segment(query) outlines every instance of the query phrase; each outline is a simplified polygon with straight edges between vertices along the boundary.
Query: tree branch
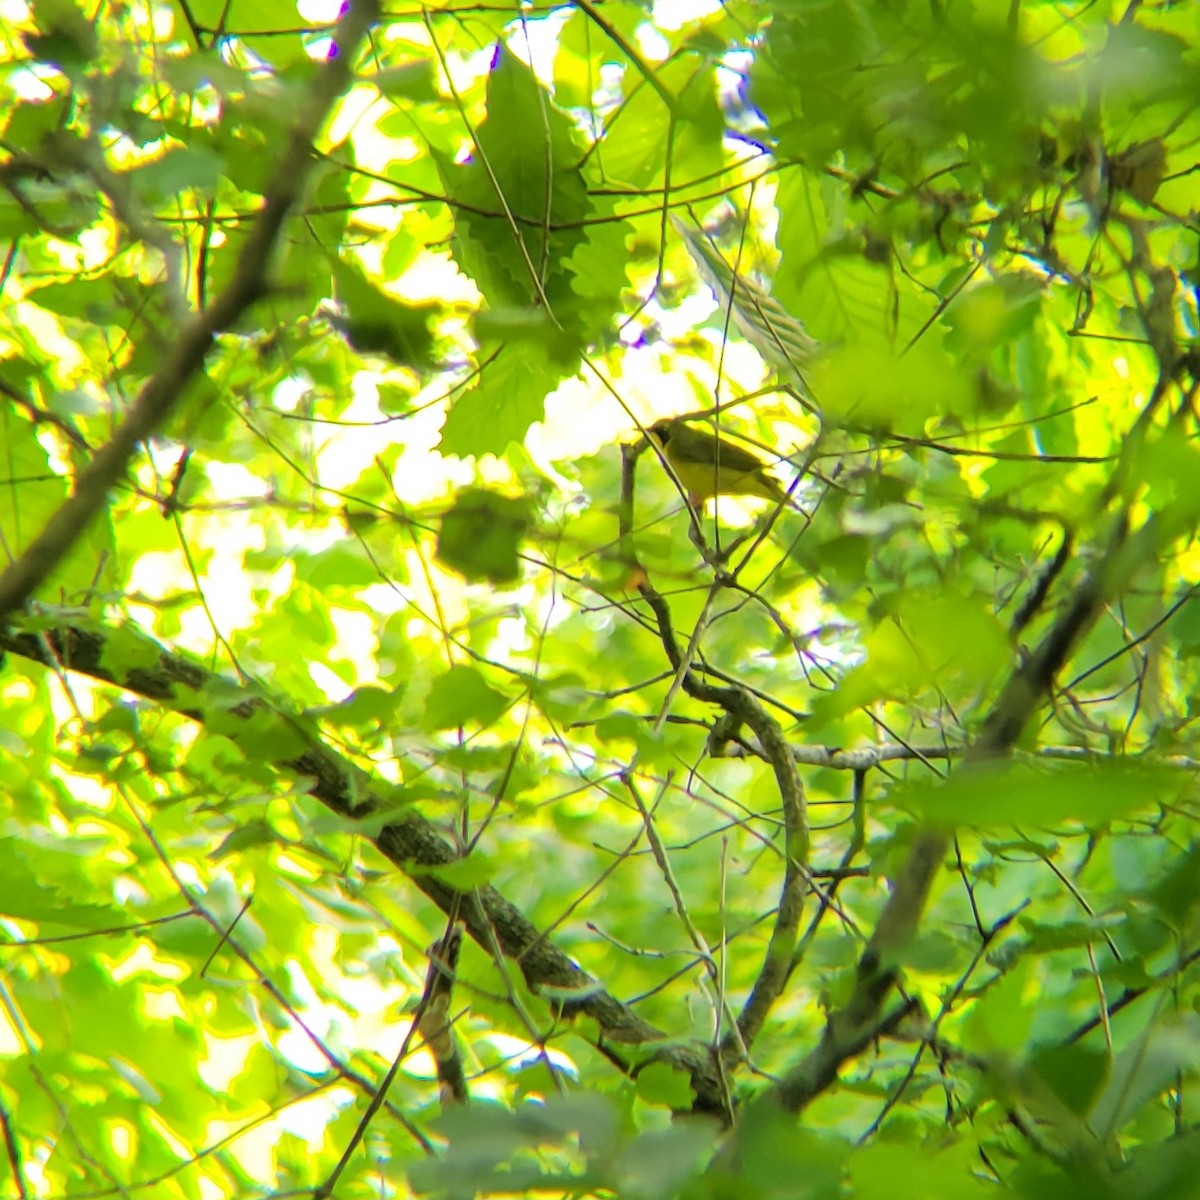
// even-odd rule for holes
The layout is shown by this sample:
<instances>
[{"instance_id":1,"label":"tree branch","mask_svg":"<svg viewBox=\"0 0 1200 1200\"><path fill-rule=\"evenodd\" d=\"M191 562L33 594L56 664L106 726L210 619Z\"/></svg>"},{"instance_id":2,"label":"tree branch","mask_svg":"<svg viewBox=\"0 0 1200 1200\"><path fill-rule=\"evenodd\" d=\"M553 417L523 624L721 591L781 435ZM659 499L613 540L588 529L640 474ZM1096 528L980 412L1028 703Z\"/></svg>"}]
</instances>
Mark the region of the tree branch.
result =
<instances>
[{"instance_id":1,"label":"tree branch","mask_svg":"<svg viewBox=\"0 0 1200 1200\"><path fill-rule=\"evenodd\" d=\"M108 494L124 474L138 444L160 427L184 394L186 386L201 369L216 334L234 324L241 314L266 293L270 259L286 217L302 198L313 163L312 144L332 105L351 81L351 64L356 48L378 16L378 0L352 0L335 33L335 53L317 73L273 175L263 193L263 205L240 254L234 276L215 302L182 326L160 369L147 380L124 422L76 479L74 491L50 518L39 534L0 576L0 627L5 626L12 613L23 605L48 576L106 504Z\"/></svg>"},{"instance_id":2,"label":"tree branch","mask_svg":"<svg viewBox=\"0 0 1200 1200\"><path fill-rule=\"evenodd\" d=\"M841 1064L862 1050L894 1023L895 1013L883 1018L883 1004L897 978L901 953L919 924L933 881L949 846L951 834L939 828L920 831L894 880L891 893L874 932L859 961L854 989L846 1005L830 1014L818 1046L772 1089L772 1097L788 1111L799 1112L836 1079ZM1062 614L1029 657L1013 672L985 720L979 737L966 754L967 765L1003 758L1010 753L1030 719L1049 696L1055 678L1074 647L1097 618L1107 597L1158 549L1159 538L1153 518L1129 540L1122 515L1102 561L1081 583Z\"/></svg>"},{"instance_id":3,"label":"tree branch","mask_svg":"<svg viewBox=\"0 0 1200 1200\"><path fill-rule=\"evenodd\" d=\"M743 1055L760 1031L770 1011L786 987L806 896L811 878L808 868L810 838L806 796L794 757L779 726L756 699L741 687L709 685L688 667L679 677L683 691L692 698L721 706L726 715L710 737L710 745L719 745L734 737L742 723L750 727L774 771L781 798L785 832L785 867L779 902L763 964L735 1028L726 1035L720 1047L722 1062L727 1066ZM673 669L678 673L685 661L676 640L667 603L649 584L641 583L638 590L654 614L664 651Z\"/></svg>"},{"instance_id":4,"label":"tree branch","mask_svg":"<svg viewBox=\"0 0 1200 1200\"><path fill-rule=\"evenodd\" d=\"M236 743L245 724L255 717L254 757L260 758L263 744L281 747L273 766L307 778L311 795L332 811L352 821L362 821L383 811L382 790L369 774L328 747L307 725L250 692L231 707L229 681L164 648L132 627L121 627L120 636L141 641L139 660L152 664L120 672L111 663L123 657L110 647L118 630L63 622L50 624L42 617L37 633L0 629L0 649L57 669L65 668L124 688L205 725L214 711L236 720L222 723L221 732ZM517 964L532 990L553 989L555 1007L565 1018L587 1015L597 1021L604 1039L639 1045L664 1041L667 1036L626 1007L539 932L526 916L490 885L465 893L440 879L436 870L460 859L460 855L430 821L413 810L392 815L376 833L363 829L381 852L446 914L462 920L472 938L488 952L495 943ZM664 1045L658 1057L690 1075L698 1111L724 1112L718 1077L709 1048L697 1043ZM273 720L277 727L268 739L259 722Z\"/></svg>"}]
</instances>

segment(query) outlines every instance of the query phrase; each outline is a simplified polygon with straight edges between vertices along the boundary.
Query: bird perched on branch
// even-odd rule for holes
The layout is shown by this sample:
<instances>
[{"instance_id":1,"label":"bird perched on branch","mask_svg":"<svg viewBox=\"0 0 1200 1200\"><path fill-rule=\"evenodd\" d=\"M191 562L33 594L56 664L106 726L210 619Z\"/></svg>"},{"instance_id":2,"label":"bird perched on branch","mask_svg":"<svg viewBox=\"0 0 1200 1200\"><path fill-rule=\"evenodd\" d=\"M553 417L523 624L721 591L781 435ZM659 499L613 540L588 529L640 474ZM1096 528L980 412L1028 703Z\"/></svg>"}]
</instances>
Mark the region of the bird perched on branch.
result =
<instances>
[{"instance_id":1,"label":"bird perched on branch","mask_svg":"<svg viewBox=\"0 0 1200 1200\"><path fill-rule=\"evenodd\" d=\"M689 503L698 510L706 500L718 495L747 496L760 498L799 507L777 479L768 473L767 466L755 454L709 432L690 426L678 419L662 419L650 426L647 433L658 446L679 482L687 492Z\"/></svg>"}]
</instances>

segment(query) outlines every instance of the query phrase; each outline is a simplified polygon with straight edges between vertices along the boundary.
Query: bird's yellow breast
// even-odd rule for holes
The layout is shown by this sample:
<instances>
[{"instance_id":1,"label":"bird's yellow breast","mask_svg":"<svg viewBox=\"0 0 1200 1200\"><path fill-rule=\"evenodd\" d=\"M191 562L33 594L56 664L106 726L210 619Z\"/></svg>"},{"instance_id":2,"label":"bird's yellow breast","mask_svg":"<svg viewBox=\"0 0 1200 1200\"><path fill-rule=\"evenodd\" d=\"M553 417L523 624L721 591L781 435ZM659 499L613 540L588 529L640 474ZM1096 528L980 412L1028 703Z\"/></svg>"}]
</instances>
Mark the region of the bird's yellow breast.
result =
<instances>
[{"instance_id":1,"label":"bird's yellow breast","mask_svg":"<svg viewBox=\"0 0 1200 1200\"><path fill-rule=\"evenodd\" d=\"M680 482L688 493L695 498L705 501L717 495L751 496L766 499L777 499L779 494L778 484L772 489L770 478L764 476L761 470L748 471L722 466L718 469L714 463L681 462L667 450L667 456Z\"/></svg>"}]
</instances>

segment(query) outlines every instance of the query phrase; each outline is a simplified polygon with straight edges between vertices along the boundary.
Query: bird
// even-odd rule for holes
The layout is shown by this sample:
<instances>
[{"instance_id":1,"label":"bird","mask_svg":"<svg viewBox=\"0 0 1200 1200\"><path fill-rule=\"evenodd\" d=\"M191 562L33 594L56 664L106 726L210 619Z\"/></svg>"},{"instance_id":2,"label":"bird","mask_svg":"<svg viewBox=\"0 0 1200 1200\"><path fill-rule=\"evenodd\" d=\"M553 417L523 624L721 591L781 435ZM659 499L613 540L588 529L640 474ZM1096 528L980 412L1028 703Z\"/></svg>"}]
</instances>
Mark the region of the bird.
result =
<instances>
[{"instance_id":1,"label":"bird","mask_svg":"<svg viewBox=\"0 0 1200 1200\"><path fill-rule=\"evenodd\" d=\"M678 481L688 493L688 500L693 509L699 509L706 500L718 495L750 496L798 507L779 481L768 473L766 464L753 453L711 433L690 426L678 419L661 419L646 430L671 467Z\"/></svg>"}]
</instances>

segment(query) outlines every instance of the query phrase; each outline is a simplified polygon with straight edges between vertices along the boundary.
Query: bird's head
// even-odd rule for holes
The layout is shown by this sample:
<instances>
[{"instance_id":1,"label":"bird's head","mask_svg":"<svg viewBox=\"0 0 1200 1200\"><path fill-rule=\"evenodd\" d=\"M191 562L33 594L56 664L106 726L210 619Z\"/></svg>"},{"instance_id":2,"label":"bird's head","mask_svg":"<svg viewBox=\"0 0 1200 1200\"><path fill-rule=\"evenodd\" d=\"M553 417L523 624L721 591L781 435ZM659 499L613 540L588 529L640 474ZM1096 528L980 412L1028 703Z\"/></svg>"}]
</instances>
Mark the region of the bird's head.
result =
<instances>
[{"instance_id":1,"label":"bird's head","mask_svg":"<svg viewBox=\"0 0 1200 1200\"><path fill-rule=\"evenodd\" d=\"M648 428L648 433L652 434L658 440L661 445L665 447L670 438L673 424L670 420L664 419L657 421Z\"/></svg>"}]
</instances>

